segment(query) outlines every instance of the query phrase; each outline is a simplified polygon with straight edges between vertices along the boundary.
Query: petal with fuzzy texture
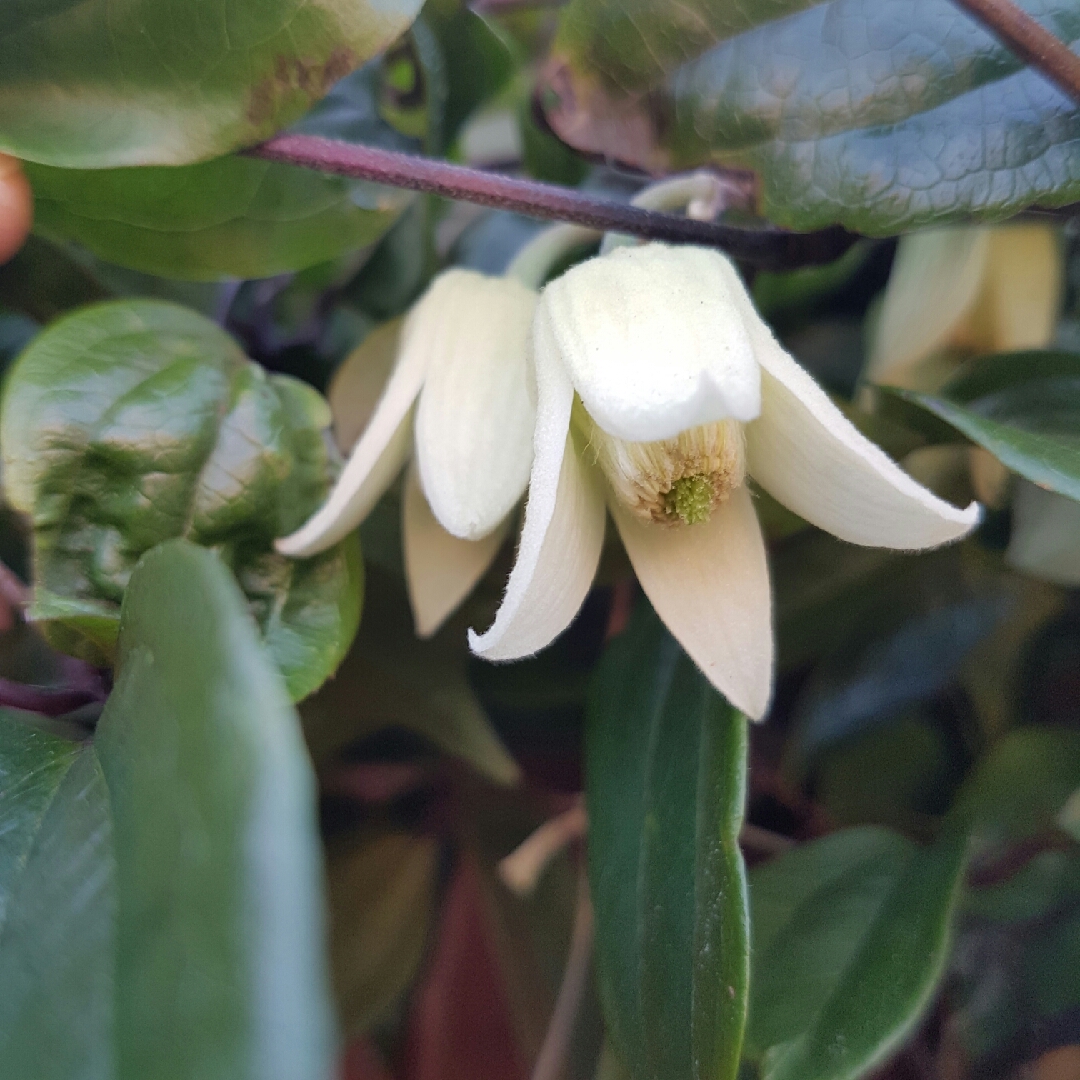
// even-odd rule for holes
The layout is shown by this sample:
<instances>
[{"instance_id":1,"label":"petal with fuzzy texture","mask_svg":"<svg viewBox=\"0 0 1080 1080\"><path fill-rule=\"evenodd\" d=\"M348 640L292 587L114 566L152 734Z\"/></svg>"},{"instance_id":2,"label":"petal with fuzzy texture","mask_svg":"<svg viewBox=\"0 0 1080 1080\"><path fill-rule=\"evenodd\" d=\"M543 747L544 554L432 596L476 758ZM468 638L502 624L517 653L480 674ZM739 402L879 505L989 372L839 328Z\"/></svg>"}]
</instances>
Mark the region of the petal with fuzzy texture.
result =
<instances>
[{"instance_id":1,"label":"petal with fuzzy texture","mask_svg":"<svg viewBox=\"0 0 1080 1080\"><path fill-rule=\"evenodd\" d=\"M508 518L485 537L476 541L463 540L445 531L434 517L422 492L414 463L407 471L403 502L403 540L406 581L417 634L421 639L433 635L466 597L491 565L507 535L510 523Z\"/></svg>"},{"instance_id":2,"label":"petal with fuzzy texture","mask_svg":"<svg viewBox=\"0 0 1080 1080\"><path fill-rule=\"evenodd\" d=\"M721 419L751 420L760 411L760 378L752 347L732 295L730 263L717 251L652 243L634 247L624 247L577 265L543 290L540 305L550 316L562 360L587 411L605 432L627 441L655 441L674 437L684 430Z\"/></svg>"},{"instance_id":3,"label":"petal with fuzzy texture","mask_svg":"<svg viewBox=\"0 0 1080 1080\"><path fill-rule=\"evenodd\" d=\"M519 548L505 595L492 625L484 634L468 633L472 651L488 660L506 660L531 655L550 643L574 618L591 586L602 548L606 518L604 503L591 470L575 451L569 424L574 390L560 364L547 315L539 308L534 326L534 351L538 401L533 464Z\"/></svg>"},{"instance_id":4,"label":"petal with fuzzy texture","mask_svg":"<svg viewBox=\"0 0 1080 1080\"><path fill-rule=\"evenodd\" d=\"M687 526L663 526L642 521L612 500L611 509L628 555L644 591L669 630L713 684L737 708L755 720L763 718L772 691L773 647L770 588L764 542L748 488L734 490L729 499L714 511L709 521Z\"/></svg>"},{"instance_id":5,"label":"petal with fuzzy texture","mask_svg":"<svg viewBox=\"0 0 1080 1080\"><path fill-rule=\"evenodd\" d=\"M743 294L740 301L762 370L762 417L746 426L748 472L775 498L806 520L844 540L857 544L907 550L936 547L964 536L979 522L980 509L976 502L961 510L932 494L913 479L851 424L813 379L782 349L753 307L748 295Z\"/></svg>"},{"instance_id":6,"label":"petal with fuzzy texture","mask_svg":"<svg viewBox=\"0 0 1080 1080\"><path fill-rule=\"evenodd\" d=\"M965 226L927 230L901 238L878 320L866 374L867 381L895 385L911 385L912 369L934 352L947 346L953 335L971 313L980 295L989 258L991 229Z\"/></svg>"},{"instance_id":7,"label":"petal with fuzzy texture","mask_svg":"<svg viewBox=\"0 0 1080 1080\"><path fill-rule=\"evenodd\" d=\"M311 556L332 546L359 525L397 476L408 455L411 429L411 410L425 378L430 357L429 343L416 339L407 320L403 333L400 356L367 427L356 443L342 473L323 506L296 532L275 542L277 550L287 555L298 557Z\"/></svg>"},{"instance_id":8,"label":"petal with fuzzy texture","mask_svg":"<svg viewBox=\"0 0 1080 1080\"><path fill-rule=\"evenodd\" d=\"M328 388L327 397L331 410L335 442L343 454L348 454L369 424L393 370L399 352L403 320L399 318L381 324L373 329L337 368Z\"/></svg>"},{"instance_id":9,"label":"petal with fuzzy texture","mask_svg":"<svg viewBox=\"0 0 1080 1080\"><path fill-rule=\"evenodd\" d=\"M415 427L416 451L422 488L435 517L448 532L463 539L477 540L495 530L526 491L531 463L535 409L529 393L526 366L528 342L538 294L514 279L487 277L473 271L452 270L442 274L415 310L415 331L439 340L417 408Z\"/></svg>"}]
</instances>

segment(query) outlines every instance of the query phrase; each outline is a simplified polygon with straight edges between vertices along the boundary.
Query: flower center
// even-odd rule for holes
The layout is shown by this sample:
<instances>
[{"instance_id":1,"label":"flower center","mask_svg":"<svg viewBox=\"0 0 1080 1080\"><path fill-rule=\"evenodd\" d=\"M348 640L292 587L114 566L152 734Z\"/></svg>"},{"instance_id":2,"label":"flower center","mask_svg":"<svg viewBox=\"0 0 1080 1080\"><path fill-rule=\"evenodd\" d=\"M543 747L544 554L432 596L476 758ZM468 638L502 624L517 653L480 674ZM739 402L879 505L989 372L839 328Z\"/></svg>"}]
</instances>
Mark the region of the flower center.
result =
<instances>
[{"instance_id":1,"label":"flower center","mask_svg":"<svg viewBox=\"0 0 1080 1080\"><path fill-rule=\"evenodd\" d=\"M719 421L690 429L671 439L644 443L621 440L601 430L577 400L574 413L575 425L585 444L584 454L604 472L620 502L645 521L673 526L692 525L708 521L714 509L745 481L745 439L742 424L733 420Z\"/></svg>"}]
</instances>

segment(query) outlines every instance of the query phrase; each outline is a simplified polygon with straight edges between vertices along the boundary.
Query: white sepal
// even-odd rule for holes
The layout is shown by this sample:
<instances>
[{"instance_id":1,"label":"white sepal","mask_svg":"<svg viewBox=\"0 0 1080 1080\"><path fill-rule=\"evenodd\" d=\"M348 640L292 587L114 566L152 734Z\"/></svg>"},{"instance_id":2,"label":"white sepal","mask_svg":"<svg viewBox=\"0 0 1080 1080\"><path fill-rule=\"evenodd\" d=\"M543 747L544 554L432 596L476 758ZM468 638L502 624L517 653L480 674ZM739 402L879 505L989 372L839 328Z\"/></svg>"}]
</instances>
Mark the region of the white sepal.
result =
<instances>
[{"instance_id":1,"label":"white sepal","mask_svg":"<svg viewBox=\"0 0 1080 1080\"><path fill-rule=\"evenodd\" d=\"M717 689L737 708L756 721L764 716L771 694L773 667L773 644L770 587L764 542L749 490L742 486L714 511L709 521L682 528L667 528L642 521L613 500L610 508L641 586L666 626Z\"/></svg>"},{"instance_id":2,"label":"white sepal","mask_svg":"<svg viewBox=\"0 0 1080 1080\"><path fill-rule=\"evenodd\" d=\"M740 317L726 258L714 250L653 244L621 248L579 264L544 289L539 306L547 312L564 366L580 398L597 425L612 435L628 441L654 441L672 438L688 428L723 419L752 420L760 412L760 379L751 344ZM735 274L736 290L745 291Z\"/></svg>"},{"instance_id":3,"label":"white sepal","mask_svg":"<svg viewBox=\"0 0 1080 1080\"><path fill-rule=\"evenodd\" d=\"M359 525L397 476L408 456L411 428L411 411L425 378L430 352L411 335L410 321L406 321L402 336L401 349L397 362L366 428L356 443L341 474L323 506L297 531L274 542L278 551L289 556L307 557L328 549Z\"/></svg>"},{"instance_id":4,"label":"white sepal","mask_svg":"<svg viewBox=\"0 0 1080 1080\"><path fill-rule=\"evenodd\" d=\"M437 342L417 409L415 428L416 449L421 485L435 517L446 531L462 539L477 540L495 530L526 491L531 463L535 410L527 388L526 354L537 294L512 278L490 278L470 270L452 270L441 275L414 311L414 333L428 335Z\"/></svg>"},{"instance_id":5,"label":"white sepal","mask_svg":"<svg viewBox=\"0 0 1080 1080\"><path fill-rule=\"evenodd\" d=\"M912 478L852 425L815 381L779 345L746 296L742 301L746 321L762 371L762 412L759 419L747 425L747 462L751 476L779 501L806 520L844 540L858 544L908 550L931 548L960 538L974 528L981 516L977 502L962 510L935 496Z\"/></svg>"},{"instance_id":6,"label":"white sepal","mask_svg":"<svg viewBox=\"0 0 1080 1080\"><path fill-rule=\"evenodd\" d=\"M479 541L462 540L445 531L433 516L420 487L414 462L407 470L403 499L402 520L405 576L417 637L427 638L436 632L472 590L494 560L508 533L510 521L506 519L494 530Z\"/></svg>"},{"instance_id":7,"label":"white sepal","mask_svg":"<svg viewBox=\"0 0 1080 1080\"><path fill-rule=\"evenodd\" d=\"M508 660L530 655L547 645L570 624L588 593L599 561L605 528L605 506L591 470L575 451L569 425L574 390L557 356L548 315L539 308L534 328L534 352L538 403L533 464L519 548L503 600L492 626L482 634L469 630L469 643L474 653L490 660Z\"/></svg>"}]
</instances>

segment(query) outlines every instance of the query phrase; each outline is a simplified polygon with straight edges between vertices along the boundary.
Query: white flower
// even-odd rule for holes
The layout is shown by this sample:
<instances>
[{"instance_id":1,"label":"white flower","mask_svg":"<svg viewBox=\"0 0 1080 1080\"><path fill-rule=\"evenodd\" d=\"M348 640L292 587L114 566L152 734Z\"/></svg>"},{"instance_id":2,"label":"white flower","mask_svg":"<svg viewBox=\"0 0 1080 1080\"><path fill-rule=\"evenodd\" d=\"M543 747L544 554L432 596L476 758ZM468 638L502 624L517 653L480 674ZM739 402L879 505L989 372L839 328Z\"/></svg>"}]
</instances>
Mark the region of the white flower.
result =
<instances>
[{"instance_id":1,"label":"white flower","mask_svg":"<svg viewBox=\"0 0 1080 1080\"><path fill-rule=\"evenodd\" d=\"M278 551L295 556L308 556L333 545L359 524L398 475L414 444L414 458L407 474L403 505L403 529L407 578L418 634L432 634L484 573L506 537L510 513L526 490L531 464L535 408L529 394L526 367L527 342L538 294L514 278L495 278L455 268L440 275L413 308L404 324L395 366L377 404L326 504L299 531L277 542Z\"/></svg>"},{"instance_id":2,"label":"white flower","mask_svg":"<svg viewBox=\"0 0 1080 1080\"><path fill-rule=\"evenodd\" d=\"M869 382L934 390L947 377L956 361L934 365L934 355L948 349L970 352L1000 352L1045 347L1052 339L1063 288L1063 260L1060 242L1053 228L1045 224L994 226L956 226L913 233L901 239L873 339L866 375Z\"/></svg>"},{"instance_id":3,"label":"white flower","mask_svg":"<svg viewBox=\"0 0 1080 1080\"><path fill-rule=\"evenodd\" d=\"M763 539L746 482L747 474L804 519L852 543L907 549L934 547L965 535L978 521L978 505L960 511L921 487L851 425L807 373L778 344L755 310L733 266L717 251L655 244L620 248L579 265L545 288L535 314L532 343L537 402L534 453L525 518L516 562L494 623L484 634L469 634L474 652L491 660L509 660L542 649L571 622L590 587L603 543L607 503L644 591L670 630L718 689L752 718L763 716L770 698L773 660L770 592Z\"/></svg>"}]
</instances>

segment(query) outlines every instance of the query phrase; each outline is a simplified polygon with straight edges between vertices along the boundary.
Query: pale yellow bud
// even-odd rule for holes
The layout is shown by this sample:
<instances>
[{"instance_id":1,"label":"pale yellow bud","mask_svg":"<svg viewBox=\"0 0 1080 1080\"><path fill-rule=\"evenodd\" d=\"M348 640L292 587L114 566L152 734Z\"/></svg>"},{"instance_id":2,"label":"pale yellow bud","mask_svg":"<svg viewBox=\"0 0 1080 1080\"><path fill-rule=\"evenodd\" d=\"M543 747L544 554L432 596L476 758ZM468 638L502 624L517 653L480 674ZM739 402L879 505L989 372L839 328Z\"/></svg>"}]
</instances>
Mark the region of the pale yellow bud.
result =
<instances>
[{"instance_id":1,"label":"pale yellow bud","mask_svg":"<svg viewBox=\"0 0 1080 1080\"><path fill-rule=\"evenodd\" d=\"M717 421L691 428L670 439L648 442L630 442L603 432L578 400L575 405L574 419L585 457L600 468L611 485L616 498L641 520L666 525L695 524L709 520L714 509L746 480L746 450L743 424L734 420Z\"/></svg>"}]
</instances>

